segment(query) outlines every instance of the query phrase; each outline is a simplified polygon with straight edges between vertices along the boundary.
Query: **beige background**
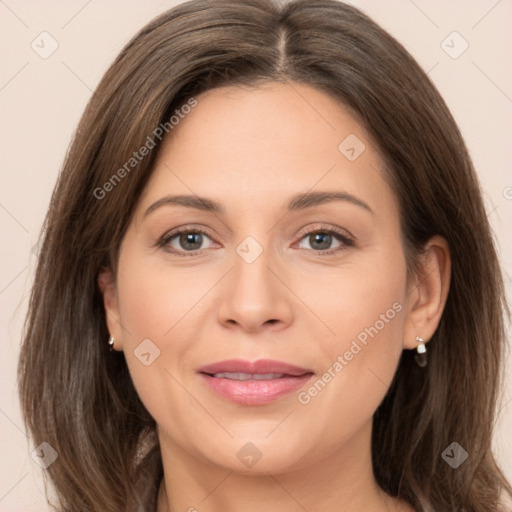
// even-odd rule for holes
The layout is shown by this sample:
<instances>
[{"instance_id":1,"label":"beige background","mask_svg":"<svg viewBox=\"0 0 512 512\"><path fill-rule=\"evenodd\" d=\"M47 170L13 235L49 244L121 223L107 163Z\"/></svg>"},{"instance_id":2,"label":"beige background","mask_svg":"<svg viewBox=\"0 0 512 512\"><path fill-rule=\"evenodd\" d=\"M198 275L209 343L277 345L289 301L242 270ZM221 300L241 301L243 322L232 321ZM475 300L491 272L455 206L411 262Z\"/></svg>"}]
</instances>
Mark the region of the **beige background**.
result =
<instances>
[{"instance_id":1,"label":"beige background","mask_svg":"<svg viewBox=\"0 0 512 512\"><path fill-rule=\"evenodd\" d=\"M66 148L85 105L106 68L130 37L154 16L180 2L100 0L30 2L17 0L0 0L0 105L2 120L0 138L1 150L0 226L2 234L0 284L1 345L0 370L3 391L0 398L0 511L48 511L43 494L42 470L31 460L29 445L20 416L15 383L15 376L21 329L36 260L33 249ZM509 295L511 291L512 244L510 234L512 215L511 135L512 131L512 78L510 69L512 0L431 1L423 0L367 0L350 2L366 12L403 43L433 79L454 115L468 144L482 183L489 215L496 233ZM508 477L512 479L512 376L508 370L494 442L498 458ZM456 30L470 45L456 60L447 54L440 43ZM45 60L31 48L32 40L42 46L39 33L47 31L58 44L57 50ZM451 35L447 41L452 53L462 49L463 40ZM51 41L46 38L44 48L49 49Z\"/></svg>"}]
</instances>

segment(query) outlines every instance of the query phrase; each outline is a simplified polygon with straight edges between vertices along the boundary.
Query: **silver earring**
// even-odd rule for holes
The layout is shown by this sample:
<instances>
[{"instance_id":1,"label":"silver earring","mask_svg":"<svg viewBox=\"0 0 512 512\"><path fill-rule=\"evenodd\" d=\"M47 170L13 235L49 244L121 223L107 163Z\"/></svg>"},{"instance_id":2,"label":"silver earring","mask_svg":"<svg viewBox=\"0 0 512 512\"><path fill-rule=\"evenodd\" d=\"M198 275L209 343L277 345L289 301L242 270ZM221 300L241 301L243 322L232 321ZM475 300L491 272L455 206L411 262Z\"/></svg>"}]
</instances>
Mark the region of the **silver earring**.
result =
<instances>
[{"instance_id":1,"label":"silver earring","mask_svg":"<svg viewBox=\"0 0 512 512\"><path fill-rule=\"evenodd\" d=\"M114 341L115 341L113 337L111 336L110 335L108 342L109 347L110 351L113 351L114 349Z\"/></svg>"},{"instance_id":2,"label":"silver earring","mask_svg":"<svg viewBox=\"0 0 512 512\"><path fill-rule=\"evenodd\" d=\"M421 367L425 367L427 364L427 352L424 340L420 337L418 336L415 340L419 343L418 344L416 348L417 353L415 355L415 359L417 364Z\"/></svg>"}]
</instances>

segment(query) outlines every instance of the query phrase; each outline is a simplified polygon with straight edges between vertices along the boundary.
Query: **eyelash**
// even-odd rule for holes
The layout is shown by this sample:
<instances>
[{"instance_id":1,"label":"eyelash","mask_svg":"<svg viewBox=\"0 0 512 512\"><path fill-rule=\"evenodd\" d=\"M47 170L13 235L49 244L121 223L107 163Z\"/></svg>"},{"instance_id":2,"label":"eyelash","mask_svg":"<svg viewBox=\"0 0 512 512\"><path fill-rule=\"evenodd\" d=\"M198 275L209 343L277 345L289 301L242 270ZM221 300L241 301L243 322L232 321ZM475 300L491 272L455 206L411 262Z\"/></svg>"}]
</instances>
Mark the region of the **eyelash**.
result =
<instances>
[{"instance_id":1,"label":"eyelash","mask_svg":"<svg viewBox=\"0 0 512 512\"><path fill-rule=\"evenodd\" d=\"M315 251L312 249L307 249L318 255L330 255L346 249L346 247L351 247L355 245L354 239L334 228L333 227L322 227L311 229L302 234L299 241L311 234L323 234L334 235L343 245L335 249L320 251ZM173 239L178 236L185 233L200 234L206 235L207 237L212 238L206 231L199 229L185 226L169 233L164 234L159 240L156 245L167 252L181 256L187 257L194 256L200 253L203 249L192 251L179 251L167 248L167 244Z\"/></svg>"}]
</instances>

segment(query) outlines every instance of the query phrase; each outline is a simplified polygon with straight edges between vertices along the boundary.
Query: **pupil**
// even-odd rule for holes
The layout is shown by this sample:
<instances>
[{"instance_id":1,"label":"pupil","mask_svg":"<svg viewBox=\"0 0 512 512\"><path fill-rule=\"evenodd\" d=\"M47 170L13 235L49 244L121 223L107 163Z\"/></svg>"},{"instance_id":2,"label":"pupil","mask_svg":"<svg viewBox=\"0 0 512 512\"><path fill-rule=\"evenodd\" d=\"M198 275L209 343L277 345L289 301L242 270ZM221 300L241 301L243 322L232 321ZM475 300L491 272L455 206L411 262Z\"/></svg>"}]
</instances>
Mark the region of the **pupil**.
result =
<instances>
[{"instance_id":1,"label":"pupil","mask_svg":"<svg viewBox=\"0 0 512 512\"><path fill-rule=\"evenodd\" d=\"M314 237L315 243L320 239L320 244L321 246L316 248L323 249L328 249L332 236L333 235L328 234L324 234L316 233L318 234L310 235ZM322 246L322 238L324 243ZM313 243L312 245L311 243L312 247L314 247ZM324 242L327 240L327 243Z\"/></svg>"},{"instance_id":2,"label":"pupil","mask_svg":"<svg viewBox=\"0 0 512 512\"><path fill-rule=\"evenodd\" d=\"M196 244L198 243L198 247L192 247L188 246L188 248L193 250L201 247L201 239L199 239L199 243L196 241L194 241L195 236L196 237L201 237L201 233L189 233L182 235L180 238L180 243L182 247L187 248L187 244Z\"/></svg>"}]
</instances>

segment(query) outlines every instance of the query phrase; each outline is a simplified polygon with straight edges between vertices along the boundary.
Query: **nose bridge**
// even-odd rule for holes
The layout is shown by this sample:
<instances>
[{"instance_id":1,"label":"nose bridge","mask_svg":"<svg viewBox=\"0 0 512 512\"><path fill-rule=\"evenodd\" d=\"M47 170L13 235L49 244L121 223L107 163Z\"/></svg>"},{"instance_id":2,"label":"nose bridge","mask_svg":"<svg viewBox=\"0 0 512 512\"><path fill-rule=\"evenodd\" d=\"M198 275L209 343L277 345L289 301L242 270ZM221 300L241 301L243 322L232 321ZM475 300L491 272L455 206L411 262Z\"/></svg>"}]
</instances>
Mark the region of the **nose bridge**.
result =
<instances>
[{"instance_id":1,"label":"nose bridge","mask_svg":"<svg viewBox=\"0 0 512 512\"><path fill-rule=\"evenodd\" d=\"M275 277L269 269L276 257L272 254L271 237L263 233L256 235L248 235L235 248L234 266L233 273L234 286L233 290L247 301L250 297L254 297L254 302L261 302L263 300L268 300L270 296L279 293L276 288Z\"/></svg>"},{"instance_id":2,"label":"nose bridge","mask_svg":"<svg viewBox=\"0 0 512 512\"><path fill-rule=\"evenodd\" d=\"M288 323L291 317L291 305L287 295L287 289L274 274L279 263L273 247L271 235L262 228L258 233L246 236L235 248L235 252L233 256L233 268L228 282L223 289L223 295L219 311L219 320L223 322L234 322L250 330L254 330L270 320Z\"/></svg>"}]
</instances>

